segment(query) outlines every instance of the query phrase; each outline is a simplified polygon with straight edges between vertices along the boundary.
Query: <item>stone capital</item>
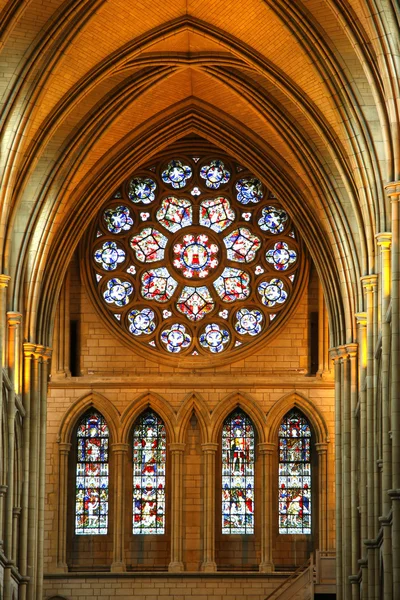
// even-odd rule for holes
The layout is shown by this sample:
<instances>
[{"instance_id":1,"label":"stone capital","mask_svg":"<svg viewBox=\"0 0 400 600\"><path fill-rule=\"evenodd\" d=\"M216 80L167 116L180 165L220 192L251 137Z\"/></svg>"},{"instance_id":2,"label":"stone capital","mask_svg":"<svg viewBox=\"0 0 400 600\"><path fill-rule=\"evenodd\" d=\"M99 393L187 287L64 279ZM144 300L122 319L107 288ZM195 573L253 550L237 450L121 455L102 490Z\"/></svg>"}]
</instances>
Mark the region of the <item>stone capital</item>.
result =
<instances>
[{"instance_id":1,"label":"stone capital","mask_svg":"<svg viewBox=\"0 0 400 600\"><path fill-rule=\"evenodd\" d=\"M335 362L339 360L344 358L347 355L346 346L343 345L335 347L329 349L329 354L332 361Z\"/></svg>"},{"instance_id":2,"label":"stone capital","mask_svg":"<svg viewBox=\"0 0 400 600\"><path fill-rule=\"evenodd\" d=\"M375 274L372 274L361 277L360 279L366 292L373 292L377 285L378 281L378 276Z\"/></svg>"},{"instance_id":3,"label":"stone capital","mask_svg":"<svg viewBox=\"0 0 400 600\"><path fill-rule=\"evenodd\" d=\"M262 454L271 454L275 452L276 450L276 444L274 443L267 442L263 442L258 444L258 449L261 455Z\"/></svg>"},{"instance_id":4,"label":"stone capital","mask_svg":"<svg viewBox=\"0 0 400 600\"><path fill-rule=\"evenodd\" d=\"M396 202L400 201L400 181L392 181L394 182L390 182L384 186L387 195L390 199L392 202Z\"/></svg>"},{"instance_id":5,"label":"stone capital","mask_svg":"<svg viewBox=\"0 0 400 600\"><path fill-rule=\"evenodd\" d=\"M9 327L15 327L15 328L21 325L22 321L22 314L18 312L9 311L8 313L7 311L7 322Z\"/></svg>"},{"instance_id":6,"label":"stone capital","mask_svg":"<svg viewBox=\"0 0 400 600\"><path fill-rule=\"evenodd\" d=\"M358 325L364 327L366 326L367 322L367 313L365 312L360 312L354 314L357 324Z\"/></svg>"},{"instance_id":7,"label":"stone capital","mask_svg":"<svg viewBox=\"0 0 400 600\"><path fill-rule=\"evenodd\" d=\"M358 344L356 343L352 343L350 344L346 344L345 348L349 358L356 358L358 353Z\"/></svg>"},{"instance_id":8,"label":"stone capital","mask_svg":"<svg viewBox=\"0 0 400 600\"><path fill-rule=\"evenodd\" d=\"M11 279L11 277L7 275L1 274L0 275L0 289L4 289L7 288L9 283Z\"/></svg>"},{"instance_id":9,"label":"stone capital","mask_svg":"<svg viewBox=\"0 0 400 600\"><path fill-rule=\"evenodd\" d=\"M315 447L318 454L326 454L328 449L328 443L326 442L319 442L315 444Z\"/></svg>"},{"instance_id":10,"label":"stone capital","mask_svg":"<svg viewBox=\"0 0 400 600\"><path fill-rule=\"evenodd\" d=\"M125 443L117 443L119 442L110 444L110 448L113 453L116 454L127 454L129 450L129 444Z\"/></svg>"},{"instance_id":11,"label":"stone capital","mask_svg":"<svg viewBox=\"0 0 400 600\"><path fill-rule=\"evenodd\" d=\"M201 446L203 452L205 453L209 453L214 454L217 452L218 448L218 444L209 442L210 443L202 443Z\"/></svg>"},{"instance_id":12,"label":"stone capital","mask_svg":"<svg viewBox=\"0 0 400 600\"><path fill-rule=\"evenodd\" d=\"M388 232L383 232L375 235L375 238L377 242L377 245L381 247L382 251L389 250L390 250L391 245L392 241L392 233Z\"/></svg>"},{"instance_id":13,"label":"stone capital","mask_svg":"<svg viewBox=\"0 0 400 600\"><path fill-rule=\"evenodd\" d=\"M388 494L393 502L394 499L395 500L400 500L400 489L390 489L389 491L388 489Z\"/></svg>"},{"instance_id":14,"label":"stone capital","mask_svg":"<svg viewBox=\"0 0 400 600\"><path fill-rule=\"evenodd\" d=\"M59 442L59 449L60 453L64 455L68 455L72 446L71 443L65 442Z\"/></svg>"},{"instance_id":15,"label":"stone capital","mask_svg":"<svg viewBox=\"0 0 400 600\"><path fill-rule=\"evenodd\" d=\"M173 442L169 444L169 448L170 452L174 454L175 453L179 454L184 452L186 445L185 443Z\"/></svg>"}]
</instances>

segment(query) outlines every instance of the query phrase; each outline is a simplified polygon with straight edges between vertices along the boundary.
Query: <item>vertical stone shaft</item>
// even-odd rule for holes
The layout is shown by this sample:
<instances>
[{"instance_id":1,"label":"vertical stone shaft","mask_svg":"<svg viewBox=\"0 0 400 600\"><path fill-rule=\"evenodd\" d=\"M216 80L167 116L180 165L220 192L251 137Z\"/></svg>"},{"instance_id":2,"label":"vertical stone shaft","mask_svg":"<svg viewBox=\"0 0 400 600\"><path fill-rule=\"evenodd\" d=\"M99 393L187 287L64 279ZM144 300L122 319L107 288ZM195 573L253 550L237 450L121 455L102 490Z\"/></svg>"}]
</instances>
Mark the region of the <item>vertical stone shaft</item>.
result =
<instances>
[{"instance_id":1,"label":"vertical stone shaft","mask_svg":"<svg viewBox=\"0 0 400 600\"><path fill-rule=\"evenodd\" d=\"M2 423L3 415L3 407L5 400L3 396L3 369L6 365L6 351L5 347L6 335L6 325L5 321L6 307L6 290L11 277L1 274L0 277L0 439L3 446L5 442L3 439L3 427ZM0 549L3 544L3 526L4 520L3 516L4 512L4 499L6 491L4 484L5 473L3 471L3 461L0 459L0 541Z\"/></svg>"},{"instance_id":2,"label":"vertical stone shaft","mask_svg":"<svg viewBox=\"0 0 400 600\"><path fill-rule=\"evenodd\" d=\"M320 442L315 444L318 455L318 481L319 503L319 550L323 551L328 549L328 483L327 460L327 456L328 444L325 442Z\"/></svg>"},{"instance_id":3,"label":"vertical stone shaft","mask_svg":"<svg viewBox=\"0 0 400 600\"><path fill-rule=\"evenodd\" d=\"M391 289L392 305L391 328L391 420L392 442L392 489L388 491L392 502L392 550L393 572L393 590L397 593L400 588L400 245L399 203L400 199L400 180L384 186L391 201L392 217L392 272Z\"/></svg>"},{"instance_id":4,"label":"vertical stone shaft","mask_svg":"<svg viewBox=\"0 0 400 600\"><path fill-rule=\"evenodd\" d=\"M44 555L43 551L44 543L45 494L46 492L46 444L47 422L47 393L48 369L51 351L44 348L41 371L40 377L41 377L39 398L40 406L39 433L39 455L38 459L39 463L38 509L38 539L37 550L38 556L36 574L37 583L36 588L36 598L43 598L43 562Z\"/></svg>"},{"instance_id":5,"label":"vertical stone shaft","mask_svg":"<svg viewBox=\"0 0 400 600\"><path fill-rule=\"evenodd\" d=\"M215 560L215 471L216 453L218 449L218 444L214 443L202 443L204 474L204 489L203 504L204 526L203 557L202 570L206 572L215 572L217 568Z\"/></svg>"},{"instance_id":6,"label":"vertical stone shaft","mask_svg":"<svg viewBox=\"0 0 400 600\"><path fill-rule=\"evenodd\" d=\"M124 543L125 539L124 534L124 490L125 488L124 483L125 479L126 459L129 448L128 444L119 443L115 443L111 445L111 450L113 457L113 467L115 471L114 483L115 487L114 522L113 557L113 561L111 568L111 572L122 572L126 571L126 567L124 553Z\"/></svg>"},{"instance_id":7,"label":"vertical stone shaft","mask_svg":"<svg viewBox=\"0 0 400 600\"><path fill-rule=\"evenodd\" d=\"M327 309L323 293L321 282L319 282L318 293L318 301L319 305L318 322L318 374L321 375L325 372L329 371L329 341L328 318Z\"/></svg>"},{"instance_id":8,"label":"vertical stone shaft","mask_svg":"<svg viewBox=\"0 0 400 600\"><path fill-rule=\"evenodd\" d=\"M172 476L171 489L172 496L171 501L172 508L171 513L171 561L169 565L169 571L174 572L179 572L184 570L182 559L182 544L183 500L182 496L183 488L183 455L185 444L181 443L170 443L171 467L171 472Z\"/></svg>"},{"instance_id":9,"label":"vertical stone shaft","mask_svg":"<svg viewBox=\"0 0 400 600\"><path fill-rule=\"evenodd\" d=\"M343 502L342 508L343 512L343 568L344 598L350 600L352 593L350 578L352 572L351 539L352 512L351 509L351 363L347 345L345 349L346 354L343 357L343 398L342 403L343 411L342 456L342 468Z\"/></svg>"},{"instance_id":10,"label":"vertical stone shaft","mask_svg":"<svg viewBox=\"0 0 400 600\"><path fill-rule=\"evenodd\" d=\"M375 459L375 417L374 410L375 404L374 371L375 340L374 336L375 330L375 305L374 292L376 288L377 278L376 274L362 277L362 281L366 294L367 322L367 371L366 375L367 391L367 514L368 546L367 544L368 564L368 598L371 600L376 598L375 549L371 541L375 538L377 518L375 512L375 471L377 467Z\"/></svg>"},{"instance_id":11,"label":"vertical stone shaft","mask_svg":"<svg viewBox=\"0 0 400 600\"><path fill-rule=\"evenodd\" d=\"M59 486L58 490L59 494L59 502L58 525L57 531L58 533L57 556L57 572L67 572L68 570L66 553L67 535L66 529L67 523L67 517L68 483L68 459L71 448L71 443L67 442L61 442L59 446Z\"/></svg>"},{"instance_id":12,"label":"vertical stone shaft","mask_svg":"<svg viewBox=\"0 0 400 600\"><path fill-rule=\"evenodd\" d=\"M342 489L341 440L341 415L342 393L342 369L340 348L332 351L332 357L334 361L335 381L335 469L336 475L335 498L336 530L336 588L337 600L343 600L343 592L342 587L343 583L342 568L343 561L342 552L342 521L341 523L342 513L341 509L342 503Z\"/></svg>"},{"instance_id":13,"label":"vertical stone shaft","mask_svg":"<svg viewBox=\"0 0 400 600\"><path fill-rule=\"evenodd\" d=\"M272 487L270 482L272 481L272 456L276 449L276 445L271 443L259 443L259 449L262 461L261 492L261 560L259 568L260 572L272 572L274 567L272 556L272 530L271 507L274 503L272 496Z\"/></svg>"},{"instance_id":14,"label":"vertical stone shaft","mask_svg":"<svg viewBox=\"0 0 400 600\"><path fill-rule=\"evenodd\" d=\"M381 310L382 332L381 394L382 402L382 459L383 463L382 484L382 515L380 519L383 529L383 546L382 550L383 560L384 600L393 600L393 592L392 571L393 565L392 560L391 537L390 520L389 516L391 505L390 498L388 493L392 485L392 473L391 469L392 457L392 449L390 435L390 414L389 410L390 404L390 322L387 317L390 302L391 286L390 263L390 249L392 236L389 232L376 235L377 243L381 250Z\"/></svg>"},{"instance_id":15,"label":"vertical stone shaft","mask_svg":"<svg viewBox=\"0 0 400 600\"><path fill-rule=\"evenodd\" d=\"M351 572L354 577L358 572L359 548L359 538L360 534L358 506L359 502L358 492L359 484L358 470L359 462L359 455L356 412L358 400L358 367L357 363L358 353L358 344L346 345L350 360L350 407L351 453L350 468L351 472L350 483L351 528ZM352 594L353 600L359 599L359 586L354 584L352 588Z\"/></svg>"}]
</instances>

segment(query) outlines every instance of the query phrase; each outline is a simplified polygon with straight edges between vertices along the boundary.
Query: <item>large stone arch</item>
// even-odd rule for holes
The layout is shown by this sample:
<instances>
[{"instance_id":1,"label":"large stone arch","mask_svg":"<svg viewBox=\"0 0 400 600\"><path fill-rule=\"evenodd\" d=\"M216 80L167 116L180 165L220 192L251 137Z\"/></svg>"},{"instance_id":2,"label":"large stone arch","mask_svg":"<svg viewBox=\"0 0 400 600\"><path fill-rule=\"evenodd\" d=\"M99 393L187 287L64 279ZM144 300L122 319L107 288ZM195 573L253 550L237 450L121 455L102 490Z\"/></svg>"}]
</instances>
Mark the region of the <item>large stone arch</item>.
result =
<instances>
[{"instance_id":1,"label":"large stone arch","mask_svg":"<svg viewBox=\"0 0 400 600\"><path fill-rule=\"evenodd\" d=\"M160 395L153 392L147 392L133 400L125 410L121 416L121 435L120 439L121 443L128 444L130 437L132 428L135 422L142 412L149 408L155 411L163 421L165 425L167 434L167 439L168 443L172 443L176 441L176 414L171 408L168 402Z\"/></svg>"}]
</instances>

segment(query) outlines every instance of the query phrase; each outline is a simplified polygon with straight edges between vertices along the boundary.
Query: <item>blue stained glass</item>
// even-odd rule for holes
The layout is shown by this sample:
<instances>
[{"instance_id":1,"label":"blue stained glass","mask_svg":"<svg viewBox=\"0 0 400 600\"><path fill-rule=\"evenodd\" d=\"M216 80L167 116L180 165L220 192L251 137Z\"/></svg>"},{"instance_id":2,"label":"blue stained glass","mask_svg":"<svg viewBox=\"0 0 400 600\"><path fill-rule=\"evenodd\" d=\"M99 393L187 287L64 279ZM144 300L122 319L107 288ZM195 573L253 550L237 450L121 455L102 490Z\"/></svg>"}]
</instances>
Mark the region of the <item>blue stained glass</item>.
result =
<instances>
[{"instance_id":1,"label":"blue stained glass","mask_svg":"<svg viewBox=\"0 0 400 600\"><path fill-rule=\"evenodd\" d=\"M257 203L262 200L263 196L262 185L261 181L256 178L244 178L239 180L236 184L237 196L238 201L244 204L253 203Z\"/></svg>"},{"instance_id":2,"label":"blue stained glass","mask_svg":"<svg viewBox=\"0 0 400 600\"><path fill-rule=\"evenodd\" d=\"M155 200L156 182L150 178L137 177L132 179L129 183L129 187L128 196L134 203L138 203L149 204Z\"/></svg>"},{"instance_id":3,"label":"blue stained glass","mask_svg":"<svg viewBox=\"0 0 400 600\"><path fill-rule=\"evenodd\" d=\"M230 336L228 331L222 328L217 324L210 324L205 327L205 331L200 336L199 340L202 347L208 349L212 353L219 353L223 351L225 346L229 342Z\"/></svg>"},{"instance_id":4,"label":"blue stained glass","mask_svg":"<svg viewBox=\"0 0 400 600\"><path fill-rule=\"evenodd\" d=\"M141 292L143 297L149 300L154 300L162 303L170 300L178 284L170 275L167 268L163 267L154 269L144 272L141 278L142 284Z\"/></svg>"},{"instance_id":5,"label":"blue stained glass","mask_svg":"<svg viewBox=\"0 0 400 600\"><path fill-rule=\"evenodd\" d=\"M115 270L118 264L124 262L125 258L125 251L118 246L116 242L106 241L100 249L96 250L94 254L95 261L99 263L103 269L108 271Z\"/></svg>"},{"instance_id":6,"label":"blue stained glass","mask_svg":"<svg viewBox=\"0 0 400 600\"><path fill-rule=\"evenodd\" d=\"M258 287L258 292L260 295L262 303L267 307L271 307L277 304L281 304L285 302L287 298L287 293L284 289L284 286L282 281L276 278L272 278L270 282L266 281L260 283Z\"/></svg>"},{"instance_id":7,"label":"blue stained glass","mask_svg":"<svg viewBox=\"0 0 400 600\"><path fill-rule=\"evenodd\" d=\"M117 234L123 231L127 231L131 228L133 224L133 220L130 216L130 210L125 206L121 205L114 208L111 208L104 211L103 217L106 224L107 228L110 233Z\"/></svg>"},{"instance_id":8,"label":"blue stained glass","mask_svg":"<svg viewBox=\"0 0 400 600\"><path fill-rule=\"evenodd\" d=\"M132 310L128 315L129 327L129 331L133 334L137 336L144 334L145 335L149 335L155 330L156 326L154 319L154 313L150 308L145 308L141 310Z\"/></svg>"},{"instance_id":9,"label":"blue stained glass","mask_svg":"<svg viewBox=\"0 0 400 600\"><path fill-rule=\"evenodd\" d=\"M237 311L236 316L235 328L238 333L242 335L249 334L250 336L254 336L260 333L262 329L263 315L258 309L250 310L246 308L243 308Z\"/></svg>"},{"instance_id":10,"label":"blue stained glass","mask_svg":"<svg viewBox=\"0 0 400 600\"><path fill-rule=\"evenodd\" d=\"M216 198L202 201L200 205L200 225L210 228L216 232L220 233L232 224L235 218L235 213L231 207L228 199L221 196Z\"/></svg>"},{"instance_id":11,"label":"blue stained glass","mask_svg":"<svg viewBox=\"0 0 400 600\"><path fill-rule=\"evenodd\" d=\"M190 165L183 165L180 160L171 160L166 169L162 173L162 179L165 183L170 184L173 188L178 189L185 187L186 183L192 176L192 171Z\"/></svg>"},{"instance_id":12,"label":"blue stained glass","mask_svg":"<svg viewBox=\"0 0 400 600\"><path fill-rule=\"evenodd\" d=\"M267 251L266 254L266 260L271 264L273 264L275 269L280 271L287 270L297 259L297 255L295 251L290 249L287 243L280 241L274 244L274 248Z\"/></svg>"},{"instance_id":13,"label":"blue stained glass","mask_svg":"<svg viewBox=\"0 0 400 600\"><path fill-rule=\"evenodd\" d=\"M96 535L107 534L108 526L108 484L109 480L108 459L108 451L109 433L107 425L103 417L95 411L91 411L80 420L77 430L77 458L75 492L75 535Z\"/></svg>"},{"instance_id":14,"label":"blue stained glass","mask_svg":"<svg viewBox=\"0 0 400 600\"><path fill-rule=\"evenodd\" d=\"M287 213L282 209L272 206L267 206L262 209L262 215L258 222L258 224L261 230L274 234L283 233L288 217Z\"/></svg>"},{"instance_id":15,"label":"blue stained glass","mask_svg":"<svg viewBox=\"0 0 400 600\"><path fill-rule=\"evenodd\" d=\"M223 301L228 302L232 302L238 300L244 300L249 296L250 292L250 286L249 288L250 279L249 275L244 271L232 268L225 268L222 274L213 284L218 294Z\"/></svg>"},{"instance_id":16,"label":"blue stained glass","mask_svg":"<svg viewBox=\"0 0 400 600\"><path fill-rule=\"evenodd\" d=\"M235 410L224 422L222 430L222 534L254 534L254 481L255 437L253 424L246 414L240 410Z\"/></svg>"},{"instance_id":17,"label":"blue stained glass","mask_svg":"<svg viewBox=\"0 0 400 600\"><path fill-rule=\"evenodd\" d=\"M190 345L191 341L191 337L186 333L186 329L184 325L180 324L174 324L169 328L164 330L161 334L161 339L162 343L166 345L167 350L172 353L177 353L186 348Z\"/></svg>"},{"instance_id":18,"label":"blue stained glass","mask_svg":"<svg viewBox=\"0 0 400 600\"><path fill-rule=\"evenodd\" d=\"M161 207L157 212L156 215L157 220L167 229L172 232L175 232L182 228L192 225L192 205L190 201L182 198L179 199L171 196L162 200Z\"/></svg>"},{"instance_id":19,"label":"blue stained glass","mask_svg":"<svg viewBox=\"0 0 400 600\"><path fill-rule=\"evenodd\" d=\"M107 282L107 288L103 295L106 302L110 304L115 303L116 306L121 307L125 306L129 301L129 296L133 293L134 289L132 285L129 281L122 281L117 278L113 278Z\"/></svg>"},{"instance_id":20,"label":"blue stained glass","mask_svg":"<svg viewBox=\"0 0 400 600\"><path fill-rule=\"evenodd\" d=\"M134 427L133 440L133 534L165 534L165 486L166 464L166 431L163 421L152 411L148 409L138 420Z\"/></svg>"},{"instance_id":21,"label":"blue stained glass","mask_svg":"<svg viewBox=\"0 0 400 600\"><path fill-rule=\"evenodd\" d=\"M222 160L217 159L210 161L210 164L205 165L201 168L200 173L201 178L205 179L206 186L212 189L218 189L222 185L228 182L230 178L230 172L226 169L224 164Z\"/></svg>"},{"instance_id":22,"label":"blue stained glass","mask_svg":"<svg viewBox=\"0 0 400 600\"><path fill-rule=\"evenodd\" d=\"M310 454L311 430L307 420L298 410L293 409L283 418L279 431L279 534L311 534L311 459Z\"/></svg>"}]
</instances>

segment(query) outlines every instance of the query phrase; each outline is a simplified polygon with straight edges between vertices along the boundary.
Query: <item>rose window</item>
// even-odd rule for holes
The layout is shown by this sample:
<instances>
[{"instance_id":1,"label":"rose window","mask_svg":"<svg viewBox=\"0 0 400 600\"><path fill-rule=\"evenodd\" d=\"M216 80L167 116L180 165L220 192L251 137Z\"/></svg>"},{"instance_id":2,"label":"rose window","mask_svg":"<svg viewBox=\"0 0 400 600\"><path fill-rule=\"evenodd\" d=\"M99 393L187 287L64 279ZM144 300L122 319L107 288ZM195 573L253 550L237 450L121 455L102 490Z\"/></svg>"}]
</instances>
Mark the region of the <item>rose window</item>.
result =
<instances>
[{"instance_id":1,"label":"rose window","mask_svg":"<svg viewBox=\"0 0 400 600\"><path fill-rule=\"evenodd\" d=\"M103 206L90 232L90 287L97 307L111 316L112 325L128 344L143 348L152 356L177 356L181 365L184 356L189 365L202 365L220 358L234 360L240 353L255 348L283 323L285 311L293 304L304 278L299 276L306 268L301 242L288 214L259 179L226 156L197 157L173 156L149 165L132 174Z\"/></svg>"}]
</instances>

